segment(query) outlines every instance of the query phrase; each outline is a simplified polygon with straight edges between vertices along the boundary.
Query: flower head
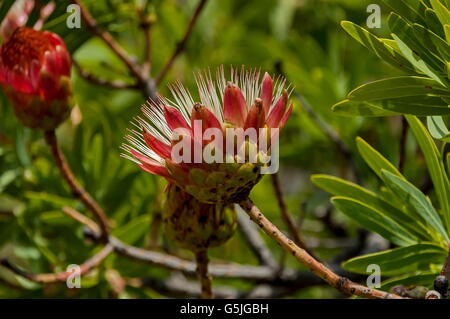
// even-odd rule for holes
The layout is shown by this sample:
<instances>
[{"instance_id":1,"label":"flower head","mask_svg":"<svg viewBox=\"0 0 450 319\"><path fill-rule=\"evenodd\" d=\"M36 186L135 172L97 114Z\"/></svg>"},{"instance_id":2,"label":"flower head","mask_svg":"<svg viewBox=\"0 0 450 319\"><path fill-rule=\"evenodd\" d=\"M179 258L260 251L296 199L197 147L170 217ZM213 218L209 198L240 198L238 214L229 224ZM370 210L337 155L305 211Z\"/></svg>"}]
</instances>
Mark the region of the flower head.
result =
<instances>
[{"instance_id":1,"label":"flower head","mask_svg":"<svg viewBox=\"0 0 450 319\"><path fill-rule=\"evenodd\" d=\"M172 100L160 96L157 101L150 101L142 107L143 117L138 117L133 124L137 127L126 138L128 142L122 148L128 152L124 156L134 161L144 170L150 173L162 176L199 200L205 203L236 202L246 197L255 184L259 181L263 169L275 160L270 157L271 151L278 138L278 130L284 126L292 111L292 105L288 108L288 90L285 86L285 80L281 78L274 82L266 72L261 80L260 72L256 70L238 72L231 68L230 82L226 80L223 68L219 68L214 82L210 72L199 73L196 77L199 100L196 102L191 94L179 82L171 86Z\"/></svg>"},{"instance_id":2,"label":"flower head","mask_svg":"<svg viewBox=\"0 0 450 319\"><path fill-rule=\"evenodd\" d=\"M63 40L54 33L46 31L39 31L25 27L19 27L14 32L0 48L0 85L12 103L16 114L26 126L48 130L53 129L67 117L71 105L70 68L71 63L69 54Z\"/></svg>"}]
</instances>

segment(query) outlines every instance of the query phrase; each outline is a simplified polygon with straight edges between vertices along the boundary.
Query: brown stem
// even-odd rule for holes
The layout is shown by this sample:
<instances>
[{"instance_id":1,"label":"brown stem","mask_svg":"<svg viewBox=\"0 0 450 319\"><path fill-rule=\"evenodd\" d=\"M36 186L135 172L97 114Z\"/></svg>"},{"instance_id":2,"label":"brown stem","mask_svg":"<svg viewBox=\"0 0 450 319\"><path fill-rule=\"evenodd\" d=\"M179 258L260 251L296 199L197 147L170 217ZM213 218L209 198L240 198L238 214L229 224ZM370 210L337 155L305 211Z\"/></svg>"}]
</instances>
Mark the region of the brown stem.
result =
<instances>
[{"instance_id":1,"label":"brown stem","mask_svg":"<svg viewBox=\"0 0 450 319\"><path fill-rule=\"evenodd\" d=\"M208 272L208 265L209 261L208 256L207 249L200 249L195 252L195 256L197 265L197 272L201 286L201 299L213 299L212 286L212 276Z\"/></svg>"},{"instance_id":2,"label":"brown stem","mask_svg":"<svg viewBox=\"0 0 450 319\"><path fill-rule=\"evenodd\" d=\"M297 245L306 250L309 254L314 255L307 247L304 240L300 234L297 226L291 217L288 211L287 206L283 197L280 183L278 173L276 173L271 175L272 183L277 200L283 222L286 224L289 234Z\"/></svg>"},{"instance_id":3,"label":"brown stem","mask_svg":"<svg viewBox=\"0 0 450 319\"><path fill-rule=\"evenodd\" d=\"M12 264L6 259L0 260L0 264L15 273L31 281L39 283L47 283L64 282L74 273L71 271L56 273L52 273L32 274L25 271ZM80 275L86 274L99 265L107 256L113 252L114 248L111 244L107 244L104 248L92 257L79 266L80 268Z\"/></svg>"},{"instance_id":4,"label":"brown stem","mask_svg":"<svg viewBox=\"0 0 450 319\"><path fill-rule=\"evenodd\" d=\"M321 263L315 259L303 249L299 247L291 240L284 235L275 225L271 223L253 203L248 199L240 203L240 204L248 214L254 222L258 224L264 231L268 235L294 256L297 260L309 268L314 273L327 282L331 286L343 293L349 295L354 295L369 298L402 298L400 296L369 288L353 282L346 278L338 275Z\"/></svg>"},{"instance_id":5,"label":"brown stem","mask_svg":"<svg viewBox=\"0 0 450 319\"><path fill-rule=\"evenodd\" d=\"M132 75L136 78L137 82L136 88L140 88L146 98L156 99L157 94L154 80L146 76L142 67L132 59L129 55L111 35L110 33L102 29L98 26L96 21L91 14L82 4L80 0L70 0L74 3L77 4L80 8L81 15L91 31L97 36L103 40L103 41L117 56L127 67Z\"/></svg>"},{"instance_id":6,"label":"brown stem","mask_svg":"<svg viewBox=\"0 0 450 319\"><path fill-rule=\"evenodd\" d=\"M86 216L77 211L76 210L69 207L63 207L63 212L68 216L81 223L85 225L97 233L100 233L100 229L98 225L92 220Z\"/></svg>"},{"instance_id":7,"label":"brown stem","mask_svg":"<svg viewBox=\"0 0 450 319\"><path fill-rule=\"evenodd\" d=\"M184 49L200 14L208 0L200 0L200 1L193 14L188 24L187 28L183 37L181 41L177 45L172 55L166 63L162 68L160 72L157 76L155 80L156 84L159 84L164 77L170 69L178 56L178 55L182 53Z\"/></svg>"},{"instance_id":8,"label":"brown stem","mask_svg":"<svg viewBox=\"0 0 450 319\"><path fill-rule=\"evenodd\" d=\"M57 166L59 169L61 174L69 186L74 196L81 200L94 215L100 225L103 239L107 240L107 236L109 232L110 223L102 208L99 205L83 187L79 183L70 168L61 150L58 145L55 131L45 131L45 139L51 151Z\"/></svg>"},{"instance_id":9,"label":"brown stem","mask_svg":"<svg viewBox=\"0 0 450 319\"><path fill-rule=\"evenodd\" d=\"M273 268L266 266L256 266L232 263L225 264L210 264L208 268L208 272L215 277L256 281L279 286L286 286L297 289L319 285L324 283L320 278L307 271L297 271L289 268L285 268L281 271L274 272ZM111 235L108 242L114 247L114 251L122 255L140 262L144 262L170 270L181 272L186 275L193 276L197 275L196 267L196 263L174 256L158 252L127 245ZM359 280L361 276L346 272L336 265L330 267L336 272ZM100 234L96 233L94 229L89 228L85 230L85 235L95 240L99 238ZM82 223L89 227L96 222L91 220L87 222ZM81 221L79 218L74 219ZM72 217L75 215L68 215Z\"/></svg>"},{"instance_id":10,"label":"brown stem","mask_svg":"<svg viewBox=\"0 0 450 319\"><path fill-rule=\"evenodd\" d=\"M135 77L142 80L143 79L141 71L139 66L133 61L125 50L116 41L111 35L110 33L102 29L98 26L96 21L91 14L83 5L80 0L73 0L71 1L79 6L82 17L87 24L89 28L96 35L101 38L106 45L121 59Z\"/></svg>"},{"instance_id":11,"label":"brown stem","mask_svg":"<svg viewBox=\"0 0 450 319\"><path fill-rule=\"evenodd\" d=\"M144 38L144 61L142 66L143 70L143 74L146 78L150 76L151 66L151 48L152 44L151 33L151 28L153 24L155 19L146 15L145 8L138 9L138 13L140 20L140 26L143 32Z\"/></svg>"}]
</instances>

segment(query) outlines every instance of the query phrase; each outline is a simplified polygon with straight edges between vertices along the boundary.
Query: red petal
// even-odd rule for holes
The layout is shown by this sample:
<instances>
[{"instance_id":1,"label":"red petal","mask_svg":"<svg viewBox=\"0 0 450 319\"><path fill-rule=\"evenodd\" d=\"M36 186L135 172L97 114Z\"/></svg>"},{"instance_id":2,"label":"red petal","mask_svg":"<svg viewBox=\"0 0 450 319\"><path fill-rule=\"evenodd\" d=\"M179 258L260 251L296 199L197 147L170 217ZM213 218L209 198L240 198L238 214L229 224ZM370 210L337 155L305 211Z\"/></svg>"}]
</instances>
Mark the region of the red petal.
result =
<instances>
[{"instance_id":1,"label":"red petal","mask_svg":"<svg viewBox=\"0 0 450 319\"><path fill-rule=\"evenodd\" d=\"M138 164L139 167L145 171L151 174L157 175L161 176L170 180L172 180L167 170L164 166L154 166L144 163L142 164Z\"/></svg>"},{"instance_id":2,"label":"red petal","mask_svg":"<svg viewBox=\"0 0 450 319\"><path fill-rule=\"evenodd\" d=\"M282 129L285 125L291 114L293 109L293 104L291 104L289 108L283 116L279 124L279 128Z\"/></svg>"},{"instance_id":3,"label":"red petal","mask_svg":"<svg viewBox=\"0 0 450 319\"><path fill-rule=\"evenodd\" d=\"M189 130L190 131L191 129L189 125L186 121L183 116L179 110L173 107L169 106L164 106L164 114L166 121L168 125L171 130L174 130L178 128L184 128Z\"/></svg>"},{"instance_id":4,"label":"red petal","mask_svg":"<svg viewBox=\"0 0 450 319\"><path fill-rule=\"evenodd\" d=\"M285 90L274 107L267 118L267 126L271 128L278 127L281 120L285 112L288 98L287 92Z\"/></svg>"},{"instance_id":5,"label":"red petal","mask_svg":"<svg viewBox=\"0 0 450 319\"><path fill-rule=\"evenodd\" d=\"M62 73L60 72L61 68L61 62L57 55L56 51L47 51L44 53L43 70L46 70L45 71L53 76L57 76Z\"/></svg>"},{"instance_id":6,"label":"red petal","mask_svg":"<svg viewBox=\"0 0 450 319\"><path fill-rule=\"evenodd\" d=\"M11 78L10 77L11 83L12 85L15 90L26 93L30 93L34 90L33 89L32 85L28 77L28 75L23 69L16 66L11 72L10 74Z\"/></svg>"},{"instance_id":7,"label":"red petal","mask_svg":"<svg viewBox=\"0 0 450 319\"><path fill-rule=\"evenodd\" d=\"M141 163L137 165L143 169L143 170L152 174L154 174L168 178L170 178L170 176L166 168L162 164L143 155L133 150L131 150L132 155L136 157Z\"/></svg>"},{"instance_id":8,"label":"red petal","mask_svg":"<svg viewBox=\"0 0 450 319\"><path fill-rule=\"evenodd\" d=\"M261 99L256 99L250 110L248 114L245 122L244 129L245 130L252 127L253 128L258 129L264 127L265 123L265 111L263 107L263 103Z\"/></svg>"},{"instance_id":9,"label":"red petal","mask_svg":"<svg viewBox=\"0 0 450 319\"><path fill-rule=\"evenodd\" d=\"M59 73L63 75L70 76L70 70L71 62L70 57L65 47L59 45L56 47L57 57L59 61L60 69Z\"/></svg>"},{"instance_id":10,"label":"red petal","mask_svg":"<svg viewBox=\"0 0 450 319\"><path fill-rule=\"evenodd\" d=\"M145 156L138 152L134 150L130 150L131 154L135 157L136 157L143 165L144 163L151 166L162 166L161 163Z\"/></svg>"},{"instance_id":11,"label":"red petal","mask_svg":"<svg viewBox=\"0 0 450 319\"><path fill-rule=\"evenodd\" d=\"M59 45L65 46L64 41L56 34L52 32L47 31L43 31L43 33L50 41L53 45L55 47Z\"/></svg>"},{"instance_id":12,"label":"red petal","mask_svg":"<svg viewBox=\"0 0 450 319\"><path fill-rule=\"evenodd\" d=\"M231 83L229 83L226 88L224 94L224 120L238 127L243 127L246 119L247 111L246 102L242 92L239 88Z\"/></svg>"},{"instance_id":13,"label":"red petal","mask_svg":"<svg viewBox=\"0 0 450 319\"><path fill-rule=\"evenodd\" d=\"M262 88L262 97L261 95L264 110L266 115L267 114L268 114L272 103L273 93L273 81L269 74L266 72L264 75L263 79Z\"/></svg>"},{"instance_id":14,"label":"red petal","mask_svg":"<svg viewBox=\"0 0 450 319\"><path fill-rule=\"evenodd\" d=\"M158 155L162 157L164 159L170 158L171 156L171 146L164 143L153 136L149 133L147 131L143 130L143 137L148 147L152 150Z\"/></svg>"},{"instance_id":15,"label":"red petal","mask_svg":"<svg viewBox=\"0 0 450 319\"><path fill-rule=\"evenodd\" d=\"M202 129L205 130L209 128L216 128L220 129L222 128L221 124L213 113L207 108L199 104L195 104L191 116L191 127L194 127L194 121L197 120L201 120L202 122Z\"/></svg>"}]
</instances>

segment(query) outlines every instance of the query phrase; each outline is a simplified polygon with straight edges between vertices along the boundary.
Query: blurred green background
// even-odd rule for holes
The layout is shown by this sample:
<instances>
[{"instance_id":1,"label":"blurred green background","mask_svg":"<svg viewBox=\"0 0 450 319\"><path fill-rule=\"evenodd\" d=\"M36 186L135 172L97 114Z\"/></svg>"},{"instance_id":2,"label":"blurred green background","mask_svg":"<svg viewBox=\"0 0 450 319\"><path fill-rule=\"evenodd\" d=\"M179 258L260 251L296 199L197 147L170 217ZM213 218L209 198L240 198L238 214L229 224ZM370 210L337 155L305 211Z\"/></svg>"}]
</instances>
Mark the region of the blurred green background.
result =
<instances>
[{"instance_id":1,"label":"blurred green background","mask_svg":"<svg viewBox=\"0 0 450 319\"><path fill-rule=\"evenodd\" d=\"M209 0L185 48L158 89L162 95L168 94L167 83L180 79L190 90L196 90L193 72L222 65L254 67L274 73L282 69L288 80L308 104L304 109L295 95L291 97L296 107L281 137L281 184L293 219L301 222L301 231L309 247L325 261L358 243L357 226L342 215L330 208L329 195L313 186L308 177L314 173L326 173L354 180L348 157L344 156L317 122L318 118L334 131L351 151L360 181L370 187L377 187L377 181L355 150L355 137L360 135L394 163L398 162L400 125L400 118L342 118L331 113L331 106L343 99L350 90L361 83L399 73L369 53L340 28L340 20L350 20L365 27L367 5L378 0ZM115 225L113 234L127 243L191 258L191 253L179 249L165 237L163 231L156 232L155 217L159 214L158 199L164 187L164 180L140 171L136 165L120 157L120 148L130 121L140 113L140 106L145 100L140 92L131 90L112 90L84 81L73 69L73 84L77 105L70 118L57 132L67 158L78 178L103 206ZM14 116L12 110L1 91L0 96L0 254L27 271L35 273L63 271L68 264L81 263L98 250L97 246L84 239L82 226L62 213L60 208L66 204L86 213L85 208L73 198L61 179L40 133L23 127ZM118 274L124 278L150 277L167 278L171 272L113 254L100 267L82 279L83 289L68 290L64 284L40 285L28 281L0 267L0 297L154 298L162 296L150 288L135 288L128 285L117 291L111 278ZM125 67L103 43L86 29L68 29L65 24L67 1L57 1L56 10L44 26L64 38L74 57L83 68L105 79L132 82ZM183 34L198 0L148 0L148 10L157 19L152 27L151 70L156 75L172 53ZM111 32L135 59L142 60L144 41L136 11L143 1L88 0L84 2L101 26ZM239 233L223 247L210 250L212 260L258 264ZM251 197L266 215L282 229L286 230L279 213L269 177L265 177L252 192ZM423 159L417 155L414 139L409 138L407 148L406 174L417 186L425 182ZM322 285L294 291L287 297L308 298L340 297L334 289ZM294 269L303 269L291 256L285 256L276 244L266 240L275 257ZM240 280L218 280L213 283L230 285L240 289L251 288L251 283ZM343 229L340 234L330 229L327 217ZM383 22L382 28L372 31L383 36L388 33ZM380 3L384 19L389 11ZM0 14L4 14L7 0L0 9Z\"/></svg>"}]
</instances>

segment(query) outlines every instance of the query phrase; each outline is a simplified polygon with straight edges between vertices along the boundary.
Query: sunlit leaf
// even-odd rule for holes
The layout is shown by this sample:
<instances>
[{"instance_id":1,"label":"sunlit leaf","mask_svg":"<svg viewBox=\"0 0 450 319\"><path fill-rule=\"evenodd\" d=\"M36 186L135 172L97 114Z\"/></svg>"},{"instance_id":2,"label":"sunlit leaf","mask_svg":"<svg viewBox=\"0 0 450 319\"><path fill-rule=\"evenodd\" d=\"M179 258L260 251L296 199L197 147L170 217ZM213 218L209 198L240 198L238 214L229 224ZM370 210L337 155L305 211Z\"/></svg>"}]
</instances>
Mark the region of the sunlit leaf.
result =
<instances>
[{"instance_id":1,"label":"sunlit leaf","mask_svg":"<svg viewBox=\"0 0 450 319\"><path fill-rule=\"evenodd\" d=\"M428 270L428 263L443 263L446 257L447 253L446 249L437 245L430 243L420 243L407 246L357 257L351 259L343 263L343 267L347 270L357 273L366 274L368 266L374 264L379 266L382 274L386 276L397 275L420 270Z\"/></svg>"},{"instance_id":2,"label":"sunlit leaf","mask_svg":"<svg viewBox=\"0 0 450 319\"><path fill-rule=\"evenodd\" d=\"M366 204L347 197L338 196L331 199L334 206L340 211L357 222L362 226L367 229L377 233L391 242L401 246L412 244L416 241L402 226L389 217L388 217L372 207Z\"/></svg>"}]
</instances>

